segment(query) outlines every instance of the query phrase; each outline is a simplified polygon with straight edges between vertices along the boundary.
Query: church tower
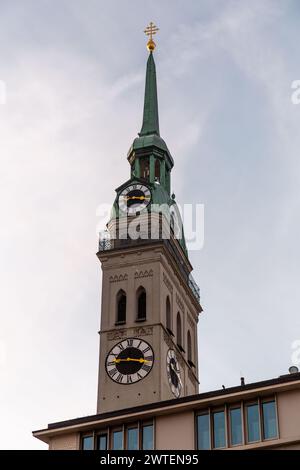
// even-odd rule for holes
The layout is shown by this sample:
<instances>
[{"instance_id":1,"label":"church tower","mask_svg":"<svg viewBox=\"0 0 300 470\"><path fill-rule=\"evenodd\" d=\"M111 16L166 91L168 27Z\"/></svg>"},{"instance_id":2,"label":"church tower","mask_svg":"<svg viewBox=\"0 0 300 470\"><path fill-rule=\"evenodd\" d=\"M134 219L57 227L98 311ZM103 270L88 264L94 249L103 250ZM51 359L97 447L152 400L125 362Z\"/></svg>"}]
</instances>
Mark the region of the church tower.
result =
<instances>
[{"instance_id":1,"label":"church tower","mask_svg":"<svg viewBox=\"0 0 300 470\"><path fill-rule=\"evenodd\" d=\"M145 33L150 36L147 46L149 53L147 64L142 129L128 151L128 160L130 167L130 178L116 189L116 196L107 229L100 237L98 256L103 271L100 340L99 375L97 413L103 413L199 393L197 329L198 316L201 311L199 289L191 277L192 266L189 260L179 211L174 196L171 192L171 174L174 162L165 141L160 137L157 93L156 70L153 54L155 46L152 36L158 30L151 22Z\"/></svg>"}]
</instances>

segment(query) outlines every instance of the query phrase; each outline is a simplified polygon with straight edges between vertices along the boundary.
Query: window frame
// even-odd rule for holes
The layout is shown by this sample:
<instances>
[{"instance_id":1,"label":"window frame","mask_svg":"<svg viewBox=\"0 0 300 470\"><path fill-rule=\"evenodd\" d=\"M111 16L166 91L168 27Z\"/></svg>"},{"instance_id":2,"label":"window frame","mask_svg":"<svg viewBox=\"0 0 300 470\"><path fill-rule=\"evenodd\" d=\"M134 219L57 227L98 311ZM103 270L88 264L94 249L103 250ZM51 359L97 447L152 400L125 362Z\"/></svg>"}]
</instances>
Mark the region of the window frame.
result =
<instances>
[{"instance_id":1,"label":"window frame","mask_svg":"<svg viewBox=\"0 0 300 470\"><path fill-rule=\"evenodd\" d=\"M148 421L140 422L140 435L140 449L143 450L148 450L143 448L143 431L144 427L147 427L152 426L152 437L153 449L147 449L150 450L155 450L155 428L154 419L150 421Z\"/></svg>"},{"instance_id":2,"label":"window frame","mask_svg":"<svg viewBox=\"0 0 300 470\"><path fill-rule=\"evenodd\" d=\"M244 423L243 416L243 406L242 402L236 402L238 403L230 404L228 407L227 421L228 431L228 447L238 447L242 445L244 445L245 441ZM235 444L232 443L232 438L231 417L231 410L235 410L237 409L241 410L240 411L241 417L241 434L242 440L241 438L241 443Z\"/></svg>"},{"instance_id":3,"label":"window frame","mask_svg":"<svg viewBox=\"0 0 300 470\"><path fill-rule=\"evenodd\" d=\"M261 413L260 400L258 397L256 400L248 401L245 404L245 415L246 431L245 440L246 444L254 444L260 442L262 442L262 438L261 419ZM258 408L258 414L259 434L259 439L250 441L249 439L248 426L248 407L254 406L255 404Z\"/></svg>"},{"instance_id":4,"label":"window frame","mask_svg":"<svg viewBox=\"0 0 300 470\"><path fill-rule=\"evenodd\" d=\"M137 429L138 435L138 449L136 450L141 450L143 445L143 428L147 426L152 426L152 430L153 450L155 450L156 440L156 427L155 416L151 419L145 420L134 420L126 422L122 424L104 427L89 432L85 432L80 435L80 450L83 450L83 442L84 438L88 437L92 437L93 450L99 450L97 445L98 443L98 438L101 436L106 436L106 450L109 451L115 450L113 448L113 437L115 432L122 432L122 450L127 450L128 444L128 429Z\"/></svg>"},{"instance_id":5,"label":"window frame","mask_svg":"<svg viewBox=\"0 0 300 470\"><path fill-rule=\"evenodd\" d=\"M110 443L109 450L124 450L125 441L124 438L124 425L120 426L112 427L110 431ZM116 432L121 432L122 434L122 449L114 449L113 446L113 441L114 433L118 433Z\"/></svg>"},{"instance_id":6,"label":"window frame","mask_svg":"<svg viewBox=\"0 0 300 470\"><path fill-rule=\"evenodd\" d=\"M135 322L143 322L147 321L147 304L148 298L147 291L145 287L141 285L136 291L136 305ZM143 293L145 296L145 316L139 318L139 305L140 297Z\"/></svg>"},{"instance_id":7,"label":"window frame","mask_svg":"<svg viewBox=\"0 0 300 470\"><path fill-rule=\"evenodd\" d=\"M228 447L227 425L227 412L226 403L225 405L221 407L213 408L211 411L211 449L216 450L224 449ZM215 437L214 414L222 412L225 413L224 414L224 428L225 446L219 447L215 447L214 443L215 441Z\"/></svg>"},{"instance_id":8,"label":"window frame","mask_svg":"<svg viewBox=\"0 0 300 470\"><path fill-rule=\"evenodd\" d=\"M262 441L270 441L274 440L279 439L279 427L278 416L277 401L277 397L276 395L273 397L266 397L261 399L261 419L262 437ZM265 435L264 423L263 404L265 404L266 403L274 403L275 412L276 430L277 432L275 437L266 438Z\"/></svg>"},{"instance_id":9,"label":"window frame","mask_svg":"<svg viewBox=\"0 0 300 470\"><path fill-rule=\"evenodd\" d=\"M172 311L171 302L169 294L166 297L165 305L166 313L166 317L165 315L166 321L166 328L169 333L173 335L173 332L172 327L173 329L172 320ZM169 323L168 320L168 315L169 317Z\"/></svg>"},{"instance_id":10,"label":"window frame","mask_svg":"<svg viewBox=\"0 0 300 470\"><path fill-rule=\"evenodd\" d=\"M88 450L89 449L84 449L83 446L84 439L90 437L92 438L92 446L93 448L89 450L94 450L95 446L95 435L94 431L91 432L87 432L81 435L80 438L80 449L84 451Z\"/></svg>"},{"instance_id":11,"label":"window frame","mask_svg":"<svg viewBox=\"0 0 300 470\"><path fill-rule=\"evenodd\" d=\"M199 410L195 415L195 425L196 429L195 438L196 442L195 445L195 449L200 450L211 450L213 449L212 444L212 429L211 414L211 410L212 409L208 408L203 410ZM208 429L209 437L208 435L209 444L209 448L207 449L200 449L199 446L199 434L198 417L201 416L205 416L207 415L208 417Z\"/></svg>"},{"instance_id":12,"label":"window frame","mask_svg":"<svg viewBox=\"0 0 300 470\"><path fill-rule=\"evenodd\" d=\"M115 326L122 325L126 324L127 318L127 293L123 290L125 289L119 289L116 295L116 302L115 321ZM119 320L119 304L122 297L125 297L125 320Z\"/></svg>"},{"instance_id":13,"label":"window frame","mask_svg":"<svg viewBox=\"0 0 300 470\"><path fill-rule=\"evenodd\" d=\"M124 448L125 450L129 450L128 447L128 441L129 443L128 435L128 431L131 430L136 429L137 431L137 449L135 450L140 450L140 440L141 442L140 435L140 423L139 421L137 422L129 423L125 428L124 433L125 431L125 444Z\"/></svg>"},{"instance_id":14,"label":"window frame","mask_svg":"<svg viewBox=\"0 0 300 470\"><path fill-rule=\"evenodd\" d=\"M221 406L208 406L205 408L195 409L195 418L194 422L195 430L195 449L200 450L198 446L199 442L199 436L198 417L202 415L208 415L209 431L209 450L216 450L228 448L235 448L243 446L246 448L251 445L280 439L280 426L278 412L278 405L277 394L273 395L259 396L254 399L226 402ZM271 402L275 404L276 423L277 433L276 437L266 438L264 437L263 404ZM224 411L225 417L225 447L215 447L214 416L215 413L220 411ZM255 405L258 407L259 440L249 441L248 424L248 407ZM232 443L231 423L231 418L230 413L232 409L240 409L241 417L241 430L242 436L241 443L235 444Z\"/></svg>"}]
</instances>

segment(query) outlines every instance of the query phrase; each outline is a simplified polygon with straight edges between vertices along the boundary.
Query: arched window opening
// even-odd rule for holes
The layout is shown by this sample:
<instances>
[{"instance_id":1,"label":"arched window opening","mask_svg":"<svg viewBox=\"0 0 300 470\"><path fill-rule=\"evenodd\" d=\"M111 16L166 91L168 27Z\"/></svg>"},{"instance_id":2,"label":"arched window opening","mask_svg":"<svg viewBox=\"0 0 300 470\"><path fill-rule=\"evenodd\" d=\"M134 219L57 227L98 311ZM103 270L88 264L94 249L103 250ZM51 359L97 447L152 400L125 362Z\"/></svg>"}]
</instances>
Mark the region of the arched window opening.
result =
<instances>
[{"instance_id":1,"label":"arched window opening","mask_svg":"<svg viewBox=\"0 0 300 470\"><path fill-rule=\"evenodd\" d=\"M176 334L177 332L177 344L180 349L182 349L182 330L181 317L179 311L177 314L176 328L177 326Z\"/></svg>"},{"instance_id":2,"label":"arched window opening","mask_svg":"<svg viewBox=\"0 0 300 470\"><path fill-rule=\"evenodd\" d=\"M140 172L141 178L148 180L149 180L150 174L149 157L146 157L141 160Z\"/></svg>"},{"instance_id":3,"label":"arched window opening","mask_svg":"<svg viewBox=\"0 0 300 470\"><path fill-rule=\"evenodd\" d=\"M192 343L190 331L188 331L187 336L187 344L188 360L190 362L192 362Z\"/></svg>"},{"instance_id":4,"label":"arched window opening","mask_svg":"<svg viewBox=\"0 0 300 470\"><path fill-rule=\"evenodd\" d=\"M172 332L171 312L171 306L169 296L167 296L166 301L166 326L167 330L170 334L174 336Z\"/></svg>"},{"instance_id":5,"label":"arched window opening","mask_svg":"<svg viewBox=\"0 0 300 470\"><path fill-rule=\"evenodd\" d=\"M122 290L120 290L117 295L117 305L116 322L117 324L121 324L126 323L126 302L127 304L126 293Z\"/></svg>"},{"instance_id":6,"label":"arched window opening","mask_svg":"<svg viewBox=\"0 0 300 470\"><path fill-rule=\"evenodd\" d=\"M158 159L156 159L155 164L155 177L157 181L160 181L160 160Z\"/></svg>"},{"instance_id":7,"label":"arched window opening","mask_svg":"<svg viewBox=\"0 0 300 470\"><path fill-rule=\"evenodd\" d=\"M142 321L146 320L146 316L147 312L146 313L147 307L146 303L147 305L146 293L145 289L142 287L138 289L137 294L137 318L136 316L137 321Z\"/></svg>"}]
</instances>

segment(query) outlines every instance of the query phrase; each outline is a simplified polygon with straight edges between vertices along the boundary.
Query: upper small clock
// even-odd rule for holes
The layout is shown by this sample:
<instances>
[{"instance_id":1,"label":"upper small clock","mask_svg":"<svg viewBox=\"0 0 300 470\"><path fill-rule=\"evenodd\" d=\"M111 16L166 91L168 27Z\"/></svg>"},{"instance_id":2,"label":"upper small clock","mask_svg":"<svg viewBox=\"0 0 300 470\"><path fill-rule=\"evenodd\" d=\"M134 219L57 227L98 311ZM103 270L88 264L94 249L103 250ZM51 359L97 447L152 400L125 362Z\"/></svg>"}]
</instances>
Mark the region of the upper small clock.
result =
<instances>
[{"instance_id":1,"label":"upper small clock","mask_svg":"<svg viewBox=\"0 0 300 470\"><path fill-rule=\"evenodd\" d=\"M151 193L148 187L144 185L140 184L133 184L128 186L123 190L119 196L119 200L118 201L120 209L125 212L129 215L134 215L138 212L140 212L147 207L150 202L151 198Z\"/></svg>"},{"instance_id":2,"label":"upper small clock","mask_svg":"<svg viewBox=\"0 0 300 470\"><path fill-rule=\"evenodd\" d=\"M147 376L150 372L152 368L154 360L154 353L150 345L145 341L141 340L138 338L127 338L114 346L108 354L105 363L107 373L112 380L120 384L129 385L138 382Z\"/></svg>"},{"instance_id":3,"label":"upper small clock","mask_svg":"<svg viewBox=\"0 0 300 470\"><path fill-rule=\"evenodd\" d=\"M168 377L169 385L173 394L176 398L180 397L181 391L183 386L181 378L180 368L176 355L175 351L173 349L169 349L167 355L167 375Z\"/></svg>"}]
</instances>

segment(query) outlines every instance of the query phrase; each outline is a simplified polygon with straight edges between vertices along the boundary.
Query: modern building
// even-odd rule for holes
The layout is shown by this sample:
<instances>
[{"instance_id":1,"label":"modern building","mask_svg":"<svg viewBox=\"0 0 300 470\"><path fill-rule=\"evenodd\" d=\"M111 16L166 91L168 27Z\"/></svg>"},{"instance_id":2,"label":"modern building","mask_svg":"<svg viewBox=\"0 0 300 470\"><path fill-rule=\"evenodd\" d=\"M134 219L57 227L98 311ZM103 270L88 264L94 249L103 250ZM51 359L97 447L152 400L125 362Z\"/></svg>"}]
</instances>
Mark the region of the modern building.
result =
<instances>
[{"instance_id":1,"label":"modern building","mask_svg":"<svg viewBox=\"0 0 300 470\"><path fill-rule=\"evenodd\" d=\"M230 388L199 394L197 328L198 318L202 311L199 289L191 274L192 268L187 249L179 211L174 195L171 191L171 175L174 162L166 143L160 136L155 63L153 56L155 45L152 36L157 30L151 22L146 31L149 35L143 119L142 128L129 151L130 178L116 189L116 196L106 232L100 237L98 256L102 269L102 304L101 311L98 400L96 415L50 424L47 428L33 433L35 437L47 443L50 449L171 449L184 450L219 448L300 448L300 374L296 372L271 380Z\"/></svg>"}]
</instances>

